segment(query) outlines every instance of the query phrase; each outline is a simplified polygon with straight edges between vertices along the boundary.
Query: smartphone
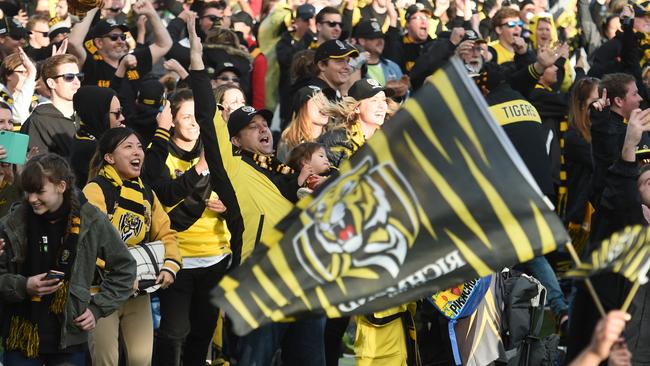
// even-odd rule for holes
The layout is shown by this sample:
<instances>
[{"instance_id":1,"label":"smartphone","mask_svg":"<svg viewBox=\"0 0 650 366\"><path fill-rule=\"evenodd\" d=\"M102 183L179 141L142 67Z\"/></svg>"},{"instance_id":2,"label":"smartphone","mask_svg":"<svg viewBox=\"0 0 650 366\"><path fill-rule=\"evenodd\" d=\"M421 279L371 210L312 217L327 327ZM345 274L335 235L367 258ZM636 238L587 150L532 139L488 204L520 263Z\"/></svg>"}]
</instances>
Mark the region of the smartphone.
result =
<instances>
[{"instance_id":1,"label":"smartphone","mask_svg":"<svg viewBox=\"0 0 650 366\"><path fill-rule=\"evenodd\" d=\"M64 279L65 275L65 273L60 271L53 270L49 270L45 278L47 280L56 279L60 280L60 281Z\"/></svg>"},{"instance_id":2,"label":"smartphone","mask_svg":"<svg viewBox=\"0 0 650 366\"><path fill-rule=\"evenodd\" d=\"M25 163L29 140L29 136L24 134L7 131L0 131L0 145L5 149L7 156L5 159L0 160L0 162L23 165Z\"/></svg>"}]
</instances>

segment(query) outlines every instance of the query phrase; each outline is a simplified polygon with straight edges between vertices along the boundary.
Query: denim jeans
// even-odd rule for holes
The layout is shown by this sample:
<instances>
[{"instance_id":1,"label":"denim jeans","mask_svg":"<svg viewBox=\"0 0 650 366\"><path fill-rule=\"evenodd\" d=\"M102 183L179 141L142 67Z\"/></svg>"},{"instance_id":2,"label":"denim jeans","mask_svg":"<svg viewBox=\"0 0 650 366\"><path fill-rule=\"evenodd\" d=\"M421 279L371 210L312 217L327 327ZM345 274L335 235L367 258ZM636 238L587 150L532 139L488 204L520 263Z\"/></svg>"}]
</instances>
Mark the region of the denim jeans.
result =
<instances>
[{"instance_id":1,"label":"denim jeans","mask_svg":"<svg viewBox=\"0 0 650 366\"><path fill-rule=\"evenodd\" d=\"M21 352L15 351L5 353L4 358L4 365L19 366L85 366L86 360L85 352L81 352L65 354L50 354L42 355L35 359L26 358Z\"/></svg>"},{"instance_id":2,"label":"denim jeans","mask_svg":"<svg viewBox=\"0 0 650 366\"><path fill-rule=\"evenodd\" d=\"M550 306L551 310L557 319L568 312L568 304L563 294L556 276L552 268L544 256L539 256L528 262L519 265L519 268L523 268L523 270L531 275L539 281L547 290L547 299L546 303Z\"/></svg>"},{"instance_id":3,"label":"denim jeans","mask_svg":"<svg viewBox=\"0 0 650 366\"><path fill-rule=\"evenodd\" d=\"M236 356L239 366L266 366L271 365L274 357L278 350L281 348L282 366L325 366L324 336L325 318L321 317L301 320L293 323L273 323L259 328L238 340Z\"/></svg>"}]
</instances>

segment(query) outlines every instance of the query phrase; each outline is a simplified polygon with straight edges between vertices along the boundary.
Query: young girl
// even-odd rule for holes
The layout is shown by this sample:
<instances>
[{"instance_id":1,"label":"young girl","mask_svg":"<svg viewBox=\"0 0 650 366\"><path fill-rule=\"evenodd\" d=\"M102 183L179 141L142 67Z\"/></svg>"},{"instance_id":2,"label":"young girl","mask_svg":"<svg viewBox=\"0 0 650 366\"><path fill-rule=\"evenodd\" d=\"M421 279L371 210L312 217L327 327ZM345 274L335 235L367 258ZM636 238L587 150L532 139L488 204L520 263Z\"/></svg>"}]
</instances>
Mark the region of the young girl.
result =
<instances>
[{"instance_id":1,"label":"young girl","mask_svg":"<svg viewBox=\"0 0 650 366\"><path fill-rule=\"evenodd\" d=\"M170 228L170 221L157 197L140 179L140 175L144 158L144 152L140 140L133 130L126 128L114 128L106 131L98 143L97 151L91 163L91 182L83 189L90 202L106 213L128 247L159 240L165 245L165 260L159 276L156 282L164 290L173 283L177 272L181 267L181 259L176 238L176 232ZM89 344L94 365L118 365L118 337L120 328L123 336L128 360L127 364L131 366L148 366L151 362L153 343L153 327L149 294L142 294L131 298L119 309L108 317L98 322L97 327L92 333Z\"/></svg>"},{"instance_id":2,"label":"young girl","mask_svg":"<svg viewBox=\"0 0 650 366\"><path fill-rule=\"evenodd\" d=\"M8 325L8 331L4 334L5 346L4 365L84 365L88 331L93 329L97 321L116 310L131 294L136 271L135 262L104 214L87 202L82 194L74 188L74 174L65 159L55 154L45 154L34 157L27 162L21 175L22 186L25 193L25 200L0 222L0 236L5 243L5 254L0 256L0 300L3 304L3 323ZM107 274L99 293L91 297L90 289L95 271L95 262L98 257L105 258Z\"/></svg>"},{"instance_id":3,"label":"young girl","mask_svg":"<svg viewBox=\"0 0 650 366\"><path fill-rule=\"evenodd\" d=\"M309 174L303 185L298 191L299 198L311 193L326 180L331 168L331 166L326 154L325 147L321 144L313 142L308 142L297 145L290 153L288 161L289 166L296 171L301 171L301 174ZM306 171L309 173L302 173Z\"/></svg>"}]
</instances>

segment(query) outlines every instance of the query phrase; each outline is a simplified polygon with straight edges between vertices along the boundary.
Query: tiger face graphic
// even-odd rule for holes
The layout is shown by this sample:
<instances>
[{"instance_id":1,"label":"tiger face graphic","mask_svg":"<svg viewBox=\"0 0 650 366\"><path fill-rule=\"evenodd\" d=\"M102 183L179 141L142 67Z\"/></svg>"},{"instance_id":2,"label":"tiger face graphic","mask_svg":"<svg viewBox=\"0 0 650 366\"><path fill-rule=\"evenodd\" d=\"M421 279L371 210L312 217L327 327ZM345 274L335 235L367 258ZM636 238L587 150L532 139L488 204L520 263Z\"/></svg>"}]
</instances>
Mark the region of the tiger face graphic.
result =
<instances>
[{"instance_id":1,"label":"tiger face graphic","mask_svg":"<svg viewBox=\"0 0 650 366\"><path fill-rule=\"evenodd\" d=\"M126 212L120 216L119 227L121 236L123 241L127 242L130 238L139 236L143 226L142 218L130 212Z\"/></svg>"},{"instance_id":2,"label":"tiger face graphic","mask_svg":"<svg viewBox=\"0 0 650 366\"><path fill-rule=\"evenodd\" d=\"M308 273L320 283L330 282L342 277L375 278L386 272L395 279L419 231L418 210L417 201L412 189L396 167L390 163L374 165L371 156L367 158L353 170L340 177L338 181L325 189L306 209L301 215L301 221L305 224L303 229L297 233L293 240L294 249L300 262ZM328 255L322 255L323 250Z\"/></svg>"}]
</instances>

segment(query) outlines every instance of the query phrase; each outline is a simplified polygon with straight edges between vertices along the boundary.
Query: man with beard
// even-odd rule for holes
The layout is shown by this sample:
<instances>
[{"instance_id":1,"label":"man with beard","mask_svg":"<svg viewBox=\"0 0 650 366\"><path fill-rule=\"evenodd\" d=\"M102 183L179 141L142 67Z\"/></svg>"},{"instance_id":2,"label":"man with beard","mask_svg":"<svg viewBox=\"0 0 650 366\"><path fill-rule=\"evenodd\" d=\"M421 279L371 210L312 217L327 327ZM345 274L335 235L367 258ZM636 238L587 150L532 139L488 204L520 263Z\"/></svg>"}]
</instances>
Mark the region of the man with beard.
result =
<instances>
[{"instance_id":1,"label":"man with beard","mask_svg":"<svg viewBox=\"0 0 650 366\"><path fill-rule=\"evenodd\" d=\"M121 58L129 52L129 48L126 42L126 33L128 29L126 25L118 23L112 19L105 19L98 22L92 29L92 38L84 42L92 21L98 9L89 11L83 21L74 27L70 33L68 51L79 59L79 65L85 74L84 85L97 85L101 87L110 87L110 81L114 75ZM154 43L146 47L137 47L133 53L137 60L137 66L126 73L129 80L138 80L151 71L152 64L156 63L170 50L172 43L171 37L164 27L151 2L144 0L139 0L132 8L137 15L145 15L154 33Z\"/></svg>"}]
</instances>

